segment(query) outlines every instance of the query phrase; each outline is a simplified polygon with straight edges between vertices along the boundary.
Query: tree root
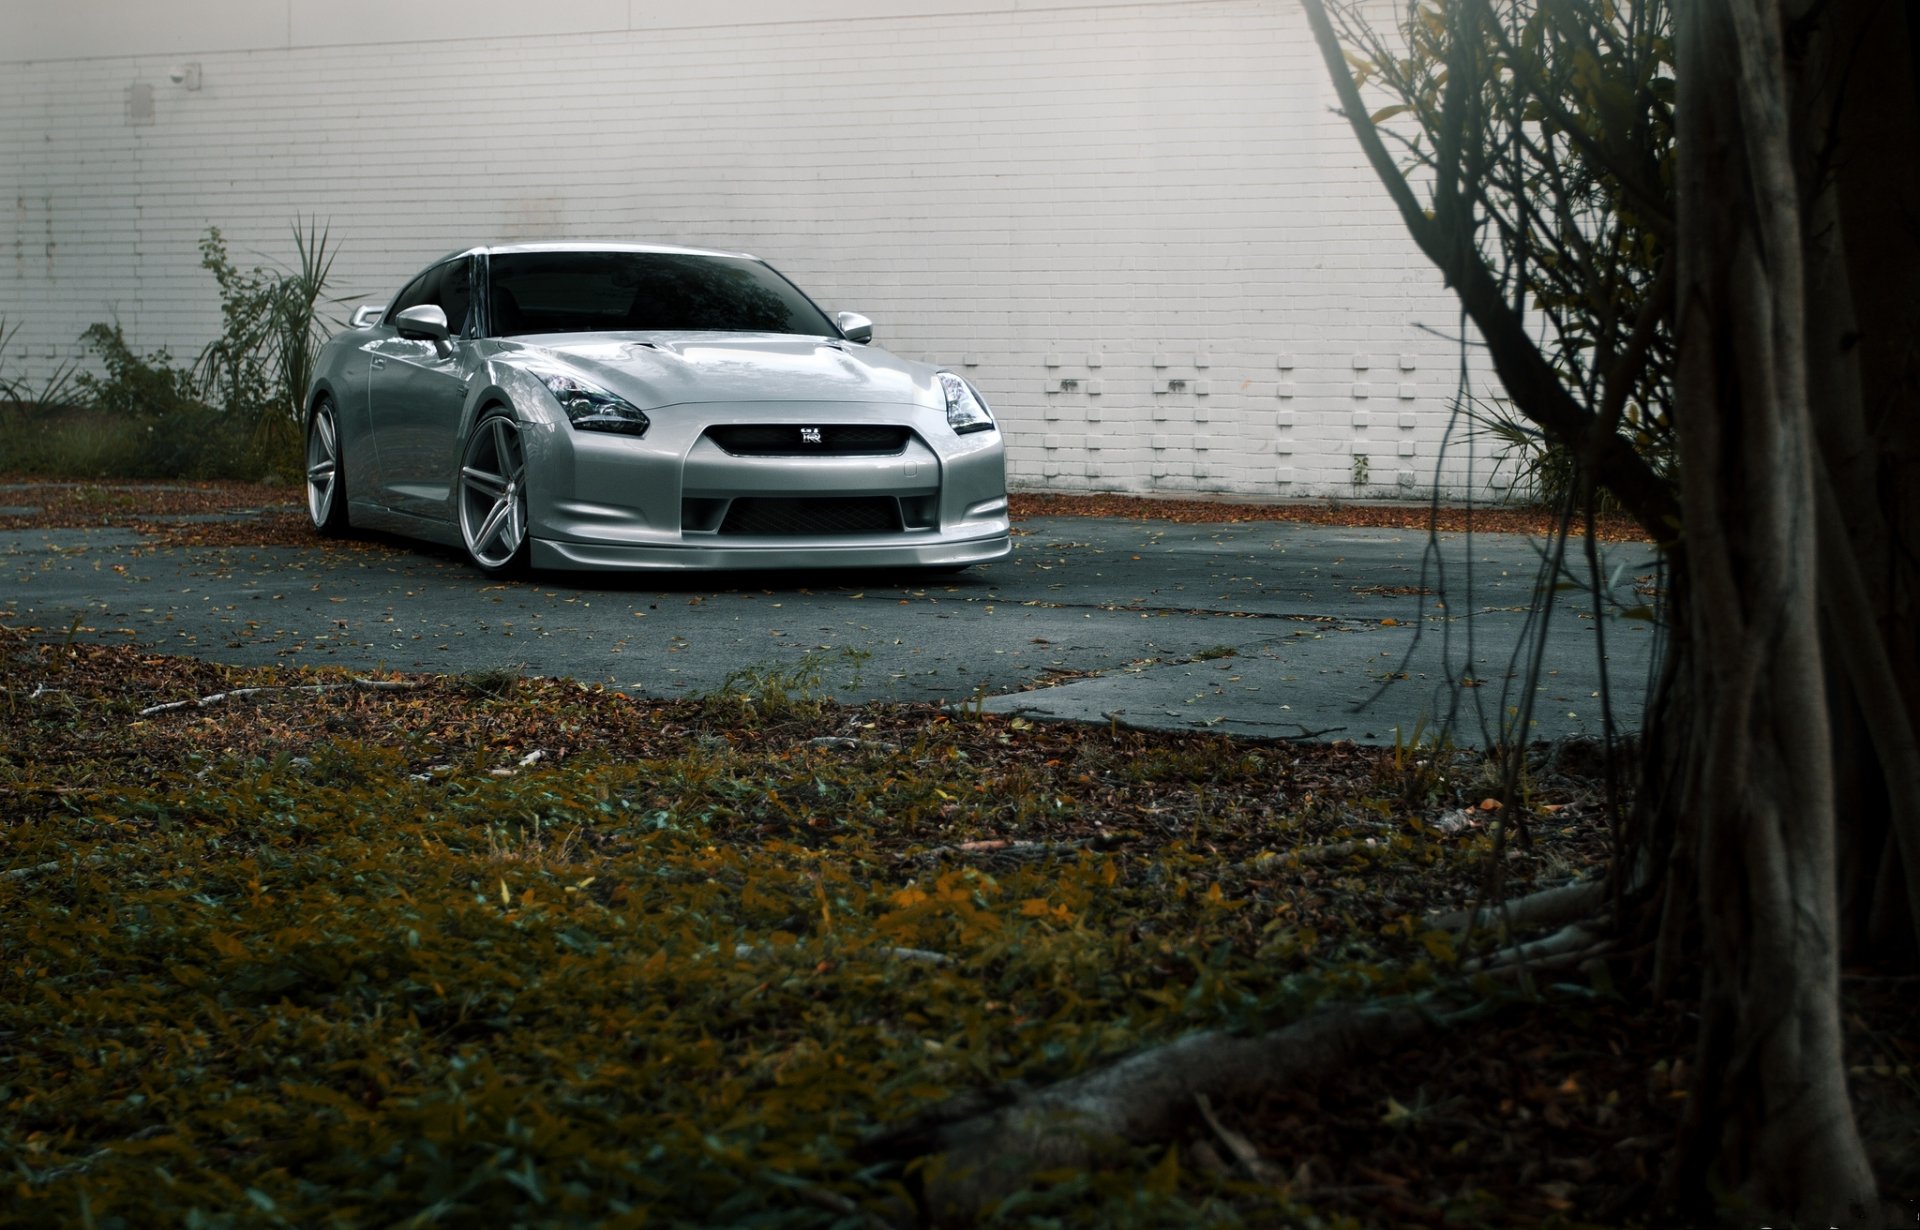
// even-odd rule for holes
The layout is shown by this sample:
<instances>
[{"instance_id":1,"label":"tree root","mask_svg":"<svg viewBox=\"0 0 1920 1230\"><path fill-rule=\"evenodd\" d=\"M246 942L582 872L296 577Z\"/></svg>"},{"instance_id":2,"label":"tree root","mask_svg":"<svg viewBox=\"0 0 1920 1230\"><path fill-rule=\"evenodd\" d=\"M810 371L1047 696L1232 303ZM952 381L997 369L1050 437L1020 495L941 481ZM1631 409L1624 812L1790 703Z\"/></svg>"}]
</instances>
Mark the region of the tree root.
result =
<instances>
[{"instance_id":1,"label":"tree root","mask_svg":"<svg viewBox=\"0 0 1920 1230\"><path fill-rule=\"evenodd\" d=\"M863 1162L901 1164L903 1184L916 1204L900 1221L924 1227L969 1226L1044 1171L1088 1168L1126 1144L1170 1138L1198 1114L1246 1174L1267 1182L1272 1170L1248 1141L1224 1127L1212 1112L1211 1099L1268 1093L1308 1084L1380 1057L1482 1010L1484 1005L1443 1013L1435 1000L1411 1004L1334 1006L1280 1029L1250 1038L1214 1031L1193 1034L1039 1090L1010 1089L964 1094L899 1127L871 1137L856 1152ZM1581 919L1542 939L1516 944L1462 965L1462 971L1500 978L1574 967L1614 950L1604 921L1590 915L1604 900L1604 884L1583 881L1512 902L1509 913L1528 925L1560 920L1582 904Z\"/></svg>"},{"instance_id":2,"label":"tree root","mask_svg":"<svg viewBox=\"0 0 1920 1230\"><path fill-rule=\"evenodd\" d=\"M1545 938L1508 947L1483 957L1462 962L1461 970L1472 973L1495 973L1525 969L1540 971L1576 966L1608 949L1611 942L1592 923L1574 923Z\"/></svg>"},{"instance_id":3,"label":"tree root","mask_svg":"<svg viewBox=\"0 0 1920 1230\"><path fill-rule=\"evenodd\" d=\"M1437 930L1454 931L1507 926L1511 929L1569 923L1592 915L1606 900L1605 880L1585 880L1544 890L1495 906L1487 906L1471 911L1459 911L1427 919L1427 925Z\"/></svg>"},{"instance_id":4,"label":"tree root","mask_svg":"<svg viewBox=\"0 0 1920 1230\"><path fill-rule=\"evenodd\" d=\"M948 1105L864 1142L859 1152L864 1161L910 1163L903 1178L916 1201L919 1223L933 1227L972 1225L997 1202L1026 1187L1037 1172L1089 1167L1120 1144L1168 1137L1192 1117L1200 1098L1216 1099L1281 1089L1312 1081L1366 1057L1384 1054L1449 1023L1445 1017L1415 1006L1348 1006L1326 1009L1286 1027L1250 1038L1212 1031L1190 1035L1040 1090L1014 1093L1004 1104L981 1110L977 1097L965 1106Z\"/></svg>"}]
</instances>

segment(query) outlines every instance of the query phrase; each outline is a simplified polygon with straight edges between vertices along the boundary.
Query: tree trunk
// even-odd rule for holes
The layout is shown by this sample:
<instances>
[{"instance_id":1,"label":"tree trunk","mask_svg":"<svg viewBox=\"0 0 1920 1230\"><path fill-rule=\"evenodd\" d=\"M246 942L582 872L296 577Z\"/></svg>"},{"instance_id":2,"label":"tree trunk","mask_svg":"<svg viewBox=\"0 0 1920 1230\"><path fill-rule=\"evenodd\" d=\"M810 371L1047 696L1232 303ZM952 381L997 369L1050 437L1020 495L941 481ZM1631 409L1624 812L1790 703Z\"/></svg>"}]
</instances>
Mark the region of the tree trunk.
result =
<instances>
[{"instance_id":1,"label":"tree trunk","mask_svg":"<svg viewBox=\"0 0 1920 1230\"><path fill-rule=\"evenodd\" d=\"M1834 794L1825 673L1818 623L1815 445L1808 400L1801 214L1780 11L1770 0L1699 0L1678 9L1679 320L1678 420L1688 574L1685 641L1694 711L1678 838L1691 846L1697 879L1704 962L1699 1078L1690 1109L1690 1129L1719 1186L1761 1214L1796 1218L1804 1224L1861 1224L1875 1204L1874 1184L1849 1106L1841 1048Z\"/></svg>"},{"instance_id":2,"label":"tree trunk","mask_svg":"<svg viewBox=\"0 0 1920 1230\"><path fill-rule=\"evenodd\" d=\"M1427 141L1413 144L1431 211L1371 123L1321 0L1302 0L1344 110L1417 242L1444 272L1483 334L1515 407L1562 445L1614 430L1579 362L1549 361L1497 293L1498 271L1558 252L1551 235L1525 230L1535 208L1567 204L1553 191L1589 172L1625 208L1674 218L1678 474L1680 519L1649 515L1673 490L1667 470L1639 471L1600 449L1578 448L1591 478L1614 489L1668 553L1671 645L1647 713L1645 775L1613 869L1620 919L1635 940L1653 939L1655 986L1664 993L1699 979L1703 1005L1698 1073L1674 1183L1699 1199L1714 1190L1781 1219L1821 1225L1867 1222L1874 1188L1848 1105L1839 1029L1839 962L1920 954L1920 596L1920 163L1920 17L1910 0L1676 0L1675 107L1661 103L1664 8L1563 0L1498 9L1482 0L1415 10L1401 29L1403 50L1370 36L1358 5L1339 5L1345 30L1360 35L1362 76L1386 77ZM1541 176L1488 191L1470 172L1488 140L1541 162ZM1530 56L1583 56L1597 47L1634 52L1563 80ZM1592 109L1620 108L1635 89L1635 151L1617 148L1623 124L1581 125ZM1488 39L1518 68L1477 96L1462 80L1484 81ZM1571 295L1622 284L1597 270ZM1488 114L1527 117L1510 132L1487 128Z\"/></svg>"},{"instance_id":3,"label":"tree trunk","mask_svg":"<svg viewBox=\"0 0 1920 1230\"><path fill-rule=\"evenodd\" d=\"M1823 591L1835 608L1827 614L1828 643L1837 651L1868 655L1837 689L1835 755L1841 826L1840 879L1843 950L1858 959L1911 960L1920 950L1920 701L1920 488L1920 414L1920 171L1911 157L1888 157L1890 151L1920 149L1920 71L1916 71L1916 24L1911 4L1855 0L1827 6L1793 51L1789 69L1803 85L1798 121L1803 196L1813 204L1808 230L1809 354L1817 433L1833 500L1835 550L1822 546Z\"/></svg>"}]
</instances>

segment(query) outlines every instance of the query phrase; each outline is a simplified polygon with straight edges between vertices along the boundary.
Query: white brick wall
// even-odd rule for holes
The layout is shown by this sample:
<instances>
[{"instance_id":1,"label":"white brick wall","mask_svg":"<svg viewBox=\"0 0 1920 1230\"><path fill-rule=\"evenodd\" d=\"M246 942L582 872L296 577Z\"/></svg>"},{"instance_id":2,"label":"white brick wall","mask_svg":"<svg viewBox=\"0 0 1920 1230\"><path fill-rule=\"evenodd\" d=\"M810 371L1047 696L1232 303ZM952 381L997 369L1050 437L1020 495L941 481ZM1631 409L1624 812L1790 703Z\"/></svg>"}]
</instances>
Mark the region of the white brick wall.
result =
<instances>
[{"instance_id":1,"label":"white brick wall","mask_svg":"<svg viewBox=\"0 0 1920 1230\"><path fill-rule=\"evenodd\" d=\"M1460 362L1458 348L1418 326L1455 332L1458 310L1406 236L1339 117L1310 35L1292 0L1180 0L1099 6L1067 0L887 4L874 0L713 0L695 14L642 0L551 0L538 7L498 0L455 6L391 0L67 0L0 3L0 221L0 308L37 364L68 353L88 323L117 316L135 343L190 358L217 328L217 301L195 247L207 225L220 225L241 263L292 256L289 227L296 213L331 221L340 288L378 300L438 253L482 241L550 237L646 238L745 249L772 260L828 307L865 311L890 349L955 365L978 384L1003 420L1016 484L1054 489L1231 493L1239 496L1416 495L1431 491ZM1452 495L1468 484L1459 432L1441 484ZM129 88L152 87L152 121L130 123ZM171 68L198 63L198 91L169 82ZM1353 486L1356 455L1367 456L1367 489Z\"/></svg>"}]
</instances>

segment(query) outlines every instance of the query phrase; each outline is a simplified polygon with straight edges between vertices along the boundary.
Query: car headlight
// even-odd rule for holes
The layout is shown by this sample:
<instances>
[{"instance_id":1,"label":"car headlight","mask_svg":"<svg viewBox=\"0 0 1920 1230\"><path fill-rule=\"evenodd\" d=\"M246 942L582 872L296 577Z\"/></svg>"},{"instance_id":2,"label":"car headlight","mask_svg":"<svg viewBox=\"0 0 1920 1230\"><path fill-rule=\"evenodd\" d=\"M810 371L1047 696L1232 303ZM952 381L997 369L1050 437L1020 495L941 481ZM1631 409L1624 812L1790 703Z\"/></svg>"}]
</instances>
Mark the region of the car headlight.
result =
<instances>
[{"instance_id":1,"label":"car headlight","mask_svg":"<svg viewBox=\"0 0 1920 1230\"><path fill-rule=\"evenodd\" d=\"M984 401L968 383L957 375L943 371L937 374L945 396L947 420L957 435L994 429L996 424Z\"/></svg>"},{"instance_id":2,"label":"car headlight","mask_svg":"<svg viewBox=\"0 0 1920 1230\"><path fill-rule=\"evenodd\" d=\"M564 411L571 425L576 429L610 432L640 436L648 430L650 421L644 412L624 399L563 370L530 368L528 372L542 383Z\"/></svg>"}]
</instances>

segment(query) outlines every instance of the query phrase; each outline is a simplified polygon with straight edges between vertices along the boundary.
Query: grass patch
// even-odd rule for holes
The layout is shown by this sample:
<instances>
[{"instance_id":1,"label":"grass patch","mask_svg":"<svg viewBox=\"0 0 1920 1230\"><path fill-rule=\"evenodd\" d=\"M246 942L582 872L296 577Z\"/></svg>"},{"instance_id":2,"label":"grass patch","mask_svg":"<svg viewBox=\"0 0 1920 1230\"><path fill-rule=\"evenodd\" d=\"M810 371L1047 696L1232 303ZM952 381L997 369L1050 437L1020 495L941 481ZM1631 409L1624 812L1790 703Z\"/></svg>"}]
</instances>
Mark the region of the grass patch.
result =
<instances>
[{"instance_id":1,"label":"grass patch","mask_svg":"<svg viewBox=\"0 0 1920 1230\"><path fill-rule=\"evenodd\" d=\"M541 1224L832 1226L886 1206L896 1188L852 1158L860 1138L950 1096L1054 1079L1193 1028L1279 1024L1322 998L1418 989L1444 972L1451 955L1420 919L1471 899L1490 837L1479 827L1441 836L1409 811L1389 753L949 716L928 708L832 705L812 680L755 672L715 696L665 705L533 676L499 689L449 677L409 690L289 690L338 675L235 669L115 647L43 643L0 631L7 686L0 698L0 994L13 1007L0 1033L0 1148L14 1224L50 1226ZM1551 1090L1556 1121L1625 1138L1674 1105L1642 1072L1538 1039L1530 1084L1492 1079L1485 1129L1465 1127L1456 1066L1416 1057L1399 1085L1341 1113L1342 1130L1380 1138L1331 1156L1325 1113L1295 1131L1303 1106L1220 1108L1296 1179L1280 1190L1207 1164L1206 1130L1095 1174L1058 1175L1001 1213L1002 1225L1391 1224L1360 1167L1393 1167L1411 1201L1459 1211L1466 1225L1532 1224L1568 1194L1502 1176L1546 1145L1491 1105L1517 1088ZM1552 823L1510 858L1510 879L1591 862L1605 842L1586 786L1562 782ZM142 707L243 687L283 689L141 719ZM1632 1150L1593 1178L1595 1200L1634 1174ZM1382 1120L1383 1097L1420 1113ZM1582 998L1586 1020L1620 1010ZM1289 1157L1288 1134L1321 1142ZM1564 1020L1555 1006L1517 1028Z\"/></svg>"},{"instance_id":2,"label":"grass patch","mask_svg":"<svg viewBox=\"0 0 1920 1230\"><path fill-rule=\"evenodd\" d=\"M248 443L248 432L219 411L200 406L178 410L163 419L126 416L76 405L25 403L0 403L0 453L10 474L68 479L258 479L265 471Z\"/></svg>"}]
</instances>

